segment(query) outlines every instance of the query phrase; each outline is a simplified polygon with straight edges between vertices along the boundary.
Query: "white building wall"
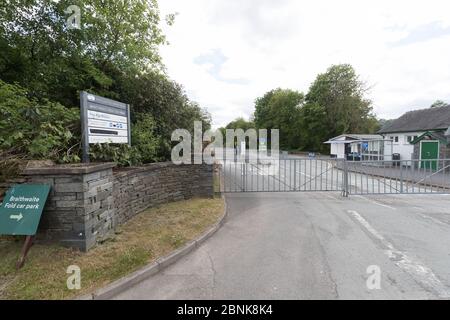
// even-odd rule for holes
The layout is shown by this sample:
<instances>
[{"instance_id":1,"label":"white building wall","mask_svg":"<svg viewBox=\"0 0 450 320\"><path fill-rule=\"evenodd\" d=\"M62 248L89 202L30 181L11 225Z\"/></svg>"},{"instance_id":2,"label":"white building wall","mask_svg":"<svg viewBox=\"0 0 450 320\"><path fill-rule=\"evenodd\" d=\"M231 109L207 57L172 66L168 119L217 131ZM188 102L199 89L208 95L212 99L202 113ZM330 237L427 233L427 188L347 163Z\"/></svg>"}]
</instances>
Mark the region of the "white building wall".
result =
<instances>
[{"instance_id":1,"label":"white building wall","mask_svg":"<svg viewBox=\"0 0 450 320\"><path fill-rule=\"evenodd\" d=\"M344 158L345 156L345 144L339 143L331 143L330 145L331 151L330 149L330 154L336 155L338 159L339 158Z\"/></svg>"},{"instance_id":2,"label":"white building wall","mask_svg":"<svg viewBox=\"0 0 450 320\"><path fill-rule=\"evenodd\" d=\"M411 160L414 149L414 145L410 144L408 141L408 137L417 137L423 134L425 132L410 132L406 133L399 133L385 134L384 137L385 139L389 139L393 138L392 147L391 146L391 142L385 142L385 160L392 160L392 153L400 153L400 160Z\"/></svg>"}]
</instances>

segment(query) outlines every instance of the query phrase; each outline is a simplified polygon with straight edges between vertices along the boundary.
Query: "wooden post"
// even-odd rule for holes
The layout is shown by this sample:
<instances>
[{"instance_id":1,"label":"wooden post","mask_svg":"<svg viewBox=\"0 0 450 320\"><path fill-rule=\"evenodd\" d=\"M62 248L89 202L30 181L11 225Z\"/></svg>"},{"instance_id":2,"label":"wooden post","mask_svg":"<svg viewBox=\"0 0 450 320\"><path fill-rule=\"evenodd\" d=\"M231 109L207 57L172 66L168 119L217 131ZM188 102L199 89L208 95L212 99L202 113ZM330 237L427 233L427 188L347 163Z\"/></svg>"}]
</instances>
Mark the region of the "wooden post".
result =
<instances>
[{"instance_id":1,"label":"wooden post","mask_svg":"<svg viewBox=\"0 0 450 320\"><path fill-rule=\"evenodd\" d=\"M25 259L28 253L28 252L33 244L34 238L36 236L26 236L25 242L21 252L21 256L19 258L16 264L16 269L18 270L23 267L24 263L25 263Z\"/></svg>"}]
</instances>

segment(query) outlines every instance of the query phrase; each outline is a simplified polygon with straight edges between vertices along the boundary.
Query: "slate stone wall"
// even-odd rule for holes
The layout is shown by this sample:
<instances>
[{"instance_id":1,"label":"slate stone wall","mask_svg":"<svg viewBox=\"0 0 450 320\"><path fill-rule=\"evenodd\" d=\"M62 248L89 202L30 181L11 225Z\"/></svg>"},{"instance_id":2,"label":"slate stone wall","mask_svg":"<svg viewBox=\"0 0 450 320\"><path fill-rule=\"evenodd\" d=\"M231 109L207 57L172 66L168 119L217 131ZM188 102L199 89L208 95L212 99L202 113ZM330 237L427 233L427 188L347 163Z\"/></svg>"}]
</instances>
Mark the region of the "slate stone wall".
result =
<instances>
[{"instance_id":1,"label":"slate stone wall","mask_svg":"<svg viewBox=\"0 0 450 320\"><path fill-rule=\"evenodd\" d=\"M47 184L52 187L39 225L37 237L38 240L56 240L66 246L77 248L83 251L87 251L97 243L103 241L113 235L114 229L115 210L112 192L113 188L113 170L114 164L96 164L88 166L80 167L59 166L44 168L25 169L24 175L27 179L27 183Z\"/></svg>"},{"instance_id":2,"label":"slate stone wall","mask_svg":"<svg viewBox=\"0 0 450 320\"><path fill-rule=\"evenodd\" d=\"M116 213L117 223L121 223L129 219L138 213L148 208L159 204L191 198L196 196L205 197L209 197L213 196L213 169L211 165L175 165L171 162L150 164L142 167L121 170L115 173L114 178L114 187L113 194Z\"/></svg>"},{"instance_id":3,"label":"slate stone wall","mask_svg":"<svg viewBox=\"0 0 450 320\"><path fill-rule=\"evenodd\" d=\"M213 196L213 169L211 165L178 165L169 162L150 164L142 167L114 170L115 164L94 164L86 166L58 166L28 169L24 171L24 183L48 184L52 188L39 226L37 240L56 240L64 245L85 251L114 235L114 228L145 209L163 203L191 198L196 196L205 197Z\"/></svg>"}]
</instances>

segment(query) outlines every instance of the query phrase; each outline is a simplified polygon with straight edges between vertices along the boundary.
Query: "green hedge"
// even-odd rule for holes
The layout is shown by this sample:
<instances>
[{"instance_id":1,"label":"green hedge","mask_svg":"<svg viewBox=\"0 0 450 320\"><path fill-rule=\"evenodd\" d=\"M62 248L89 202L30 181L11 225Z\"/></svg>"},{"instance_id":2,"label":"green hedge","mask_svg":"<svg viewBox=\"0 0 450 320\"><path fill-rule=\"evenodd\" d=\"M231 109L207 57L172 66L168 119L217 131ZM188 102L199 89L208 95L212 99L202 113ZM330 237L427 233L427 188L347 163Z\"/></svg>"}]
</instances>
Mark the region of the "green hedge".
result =
<instances>
[{"instance_id":1,"label":"green hedge","mask_svg":"<svg viewBox=\"0 0 450 320\"><path fill-rule=\"evenodd\" d=\"M75 163L80 162L81 145L80 122L80 112L78 108L67 108L61 104L45 100L41 101L28 97L28 92L20 86L6 83L0 80L0 169L5 177L8 170L11 174L18 171L20 161L47 159L60 163ZM100 144L91 146L90 153L92 161L113 161L123 166L129 166L161 160L157 157L158 149L162 142L154 133L155 122L150 114L139 114L132 127L132 147L121 145Z\"/></svg>"},{"instance_id":2,"label":"green hedge","mask_svg":"<svg viewBox=\"0 0 450 320\"><path fill-rule=\"evenodd\" d=\"M67 108L58 103L46 101L40 102L32 98L28 98L26 90L17 85L8 84L0 80L0 151L5 156L13 156L31 159L50 159L59 162L77 162L80 160L79 155L79 110Z\"/></svg>"}]
</instances>

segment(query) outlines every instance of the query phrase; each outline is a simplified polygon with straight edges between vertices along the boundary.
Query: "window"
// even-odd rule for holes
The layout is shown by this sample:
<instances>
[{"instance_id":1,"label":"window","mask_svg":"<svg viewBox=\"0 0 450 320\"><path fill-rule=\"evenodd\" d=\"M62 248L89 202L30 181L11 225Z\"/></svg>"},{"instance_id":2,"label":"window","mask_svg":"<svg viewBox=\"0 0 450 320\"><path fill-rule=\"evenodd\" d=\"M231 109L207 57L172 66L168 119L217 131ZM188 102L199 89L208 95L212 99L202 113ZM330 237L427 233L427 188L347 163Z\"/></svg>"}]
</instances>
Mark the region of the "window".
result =
<instances>
[{"instance_id":1,"label":"window","mask_svg":"<svg viewBox=\"0 0 450 320\"><path fill-rule=\"evenodd\" d=\"M410 143L416 139L417 139L418 136L416 135L412 136L407 136L407 142Z\"/></svg>"},{"instance_id":2,"label":"window","mask_svg":"<svg viewBox=\"0 0 450 320\"><path fill-rule=\"evenodd\" d=\"M394 142L398 142L399 141L399 137L397 136L390 136L389 139Z\"/></svg>"}]
</instances>

